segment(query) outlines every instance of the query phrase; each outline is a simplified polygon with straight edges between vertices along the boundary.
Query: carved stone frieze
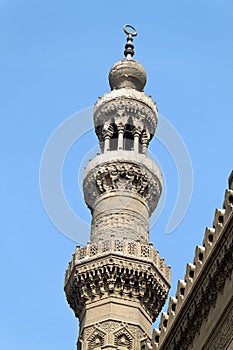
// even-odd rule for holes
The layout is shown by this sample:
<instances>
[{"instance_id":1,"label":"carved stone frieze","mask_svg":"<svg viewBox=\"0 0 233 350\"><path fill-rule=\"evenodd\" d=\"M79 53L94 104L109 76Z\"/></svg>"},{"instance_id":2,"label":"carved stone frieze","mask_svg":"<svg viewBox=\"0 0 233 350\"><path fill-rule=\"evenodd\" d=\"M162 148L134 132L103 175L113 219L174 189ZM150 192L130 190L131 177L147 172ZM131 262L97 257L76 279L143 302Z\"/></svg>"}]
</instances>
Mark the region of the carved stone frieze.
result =
<instances>
[{"instance_id":1,"label":"carved stone frieze","mask_svg":"<svg viewBox=\"0 0 233 350\"><path fill-rule=\"evenodd\" d=\"M151 137L154 135L157 124L158 114L156 105L149 96L147 96L142 92L137 91L132 89L125 89L115 90L105 95L97 101L94 110L94 123L97 135L102 140L102 131L103 125L107 122L113 122L118 125L124 117L126 121L127 119L127 124L132 125L132 126L140 122L143 128L144 129L149 131Z\"/></svg>"},{"instance_id":2,"label":"carved stone frieze","mask_svg":"<svg viewBox=\"0 0 233 350\"><path fill-rule=\"evenodd\" d=\"M131 350L140 349L145 349L140 345L142 344L150 342L147 334L145 334L139 325L135 325L121 322L116 320L110 320L108 321L104 321L95 325L91 326L85 327L79 337L79 342L81 342L84 350L93 349L98 348L99 344L101 346L107 345L116 346L117 349L126 349Z\"/></svg>"},{"instance_id":3,"label":"carved stone frieze","mask_svg":"<svg viewBox=\"0 0 233 350\"><path fill-rule=\"evenodd\" d=\"M143 198L147 204L151 215L156 207L161 194L161 184L160 179L157 175L141 164L136 164L132 162L114 160L111 162L107 162L97 165L87 173L86 172L83 185L84 191L84 198L89 208L93 209L95 205L96 200L102 195L114 193L118 191L132 194L139 197Z\"/></svg>"},{"instance_id":4,"label":"carved stone frieze","mask_svg":"<svg viewBox=\"0 0 233 350\"><path fill-rule=\"evenodd\" d=\"M160 311L166 300L168 292L170 287L169 283L165 277L155 266L150 260L134 259L130 262L128 257L110 254L104 257L102 256L96 256L94 261L91 259L85 259L73 264L73 268L66 277L65 286L65 291L68 302L75 313L76 317L80 317L87 303L105 299L111 297L121 298L124 300L129 300L140 304L144 309L152 320L154 321Z\"/></svg>"}]
</instances>

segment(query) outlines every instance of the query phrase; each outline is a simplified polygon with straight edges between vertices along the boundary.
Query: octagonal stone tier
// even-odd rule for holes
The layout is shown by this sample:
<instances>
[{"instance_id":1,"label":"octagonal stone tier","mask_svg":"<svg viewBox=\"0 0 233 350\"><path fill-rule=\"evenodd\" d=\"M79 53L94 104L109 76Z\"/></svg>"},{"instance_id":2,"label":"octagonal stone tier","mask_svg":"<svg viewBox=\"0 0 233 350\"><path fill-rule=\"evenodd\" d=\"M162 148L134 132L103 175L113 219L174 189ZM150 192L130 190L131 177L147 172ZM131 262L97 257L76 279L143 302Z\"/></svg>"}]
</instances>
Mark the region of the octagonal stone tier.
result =
<instances>
[{"instance_id":1,"label":"octagonal stone tier","mask_svg":"<svg viewBox=\"0 0 233 350\"><path fill-rule=\"evenodd\" d=\"M112 298L111 303L117 303L124 309L123 305L133 301L134 308L141 309L138 311L147 320L146 322L149 330L151 324L151 320L154 321L160 311L166 300L170 285L170 267L165 264L164 259L159 257L158 251L154 250L152 243L144 244L136 243L127 239L120 241L112 238L112 240L99 242L99 245L90 243L85 247L81 248L78 246L66 272L65 281L65 290L68 302L81 322L84 317L87 326L87 318L92 319L91 314L87 316L88 304L92 308L94 304L101 309L106 302L106 299ZM126 321L123 314L121 314L122 321Z\"/></svg>"}]
</instances>

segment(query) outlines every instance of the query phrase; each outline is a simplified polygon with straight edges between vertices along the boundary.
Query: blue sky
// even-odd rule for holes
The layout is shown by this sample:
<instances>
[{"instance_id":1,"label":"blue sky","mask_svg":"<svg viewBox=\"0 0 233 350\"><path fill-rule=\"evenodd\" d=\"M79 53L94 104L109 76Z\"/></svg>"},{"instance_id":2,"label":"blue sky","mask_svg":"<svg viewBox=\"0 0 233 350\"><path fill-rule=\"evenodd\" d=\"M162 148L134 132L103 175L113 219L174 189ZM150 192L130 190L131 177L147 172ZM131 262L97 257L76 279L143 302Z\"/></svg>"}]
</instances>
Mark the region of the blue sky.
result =
<instances>
[{"instance_id":1,"label":"blue sky","mask_svg":"<svg viewBox=\"0 0 233 350\"><path fill-rule=\"evenodd\" d=\"M156 100L160 113L172 123L184 140L192 161L194 178L193 194L188 211L179 227L169 235L164 232L176 199L178 182L176 168L171 156L156 138L151 144L151 150L162 167L167 186L167 193L164 209L157 223L151 228L151 239L168 264L172 266L173 286L170 295L175 294L177 279L184 277L186 263L193 260L195 245L201 244L205 227L212 224L215 207L221 207L228 176L232 168L233 142L232 132L233 54L232 36L233 32L233 1L229 0L170 1L166 0L138 2L126 1L109 2L101 1L26 1L0 0L0 64L1 80L0 84L1 148L1 254L0 258L1 274L1 294L0 345L3 350L47 349L52 350L75 349L78 330L77 323L66 302L63 290L64 273L76 245L56 229L45 212L40 196L39 181L39 168L43 150L50 136L60 123L76 112L93 105L97 98L109 90L107 78L110 67L122 57L125 40L121 25L128 23L134 25L139 33L135 41L135 59L139 60L147 70L148 82L145 91ZM90 132L72 147L64 164L63 184L67 199L74 211L88 221L90 216L77 186L77 173L86 154L97 143L94 134Z\"/></svg>"}]
</instances>

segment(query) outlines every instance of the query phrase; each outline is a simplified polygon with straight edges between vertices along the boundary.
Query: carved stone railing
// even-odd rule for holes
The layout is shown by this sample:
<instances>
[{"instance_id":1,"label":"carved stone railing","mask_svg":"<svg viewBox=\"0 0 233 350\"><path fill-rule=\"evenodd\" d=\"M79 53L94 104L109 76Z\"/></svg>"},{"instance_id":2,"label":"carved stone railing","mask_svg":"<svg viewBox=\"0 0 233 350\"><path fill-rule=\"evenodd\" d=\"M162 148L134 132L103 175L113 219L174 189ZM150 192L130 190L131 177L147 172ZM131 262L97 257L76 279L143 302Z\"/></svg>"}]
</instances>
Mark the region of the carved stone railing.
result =
<instances>
[{"instance_id":1,"label":"carved stone railing","mask_svg":"<svg viewBox=\"0 0 233 350\"><path fill-rule=\"evenodd\" d=\"M138 258L148 260L154 264L154 265L161 274L170 285L171 275L171 271L170 266L166 265L164 258L160 258L158 250L154 250L152 243L143 244L139 242L129 241L127 239L117 240L113 239L109 240L105 240L101 241L97 244L88 243L87 246L83 247L77 246L75 252L72 257L72 259L69 263L65 276L65 284L66 284L75 266L87 260L100 256L104 256L112 253L133 258Z\"/></svg>"}]
</instances>

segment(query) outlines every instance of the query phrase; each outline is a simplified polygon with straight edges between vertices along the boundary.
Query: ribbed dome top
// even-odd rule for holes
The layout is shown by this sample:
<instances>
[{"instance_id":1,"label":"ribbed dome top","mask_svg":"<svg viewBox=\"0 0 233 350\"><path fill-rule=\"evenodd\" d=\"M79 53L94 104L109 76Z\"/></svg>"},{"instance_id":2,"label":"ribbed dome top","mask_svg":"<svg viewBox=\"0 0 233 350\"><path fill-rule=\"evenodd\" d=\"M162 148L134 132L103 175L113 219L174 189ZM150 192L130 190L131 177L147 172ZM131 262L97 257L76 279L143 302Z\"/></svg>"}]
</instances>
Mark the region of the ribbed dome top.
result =
<instances>
[{"instance_id":1,"label":"ribbed dome top","mask_svg":"<svg viewBox=\"0 0 233 350\"><path fill-rule=\"evenodd\" d=\"M146 72L143 66L139 62L135 60L130 57L127 57L115 63L111 69L109 75L109 82L111 90L125 88L131 88L135 89L142 92L146 83Z\"/></svg>"}]
</instances>

